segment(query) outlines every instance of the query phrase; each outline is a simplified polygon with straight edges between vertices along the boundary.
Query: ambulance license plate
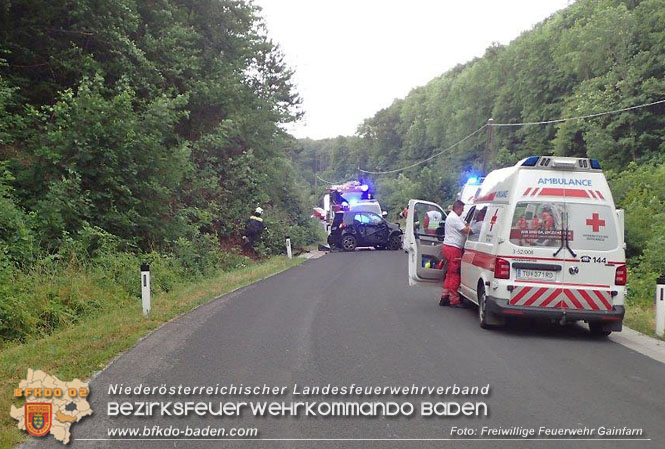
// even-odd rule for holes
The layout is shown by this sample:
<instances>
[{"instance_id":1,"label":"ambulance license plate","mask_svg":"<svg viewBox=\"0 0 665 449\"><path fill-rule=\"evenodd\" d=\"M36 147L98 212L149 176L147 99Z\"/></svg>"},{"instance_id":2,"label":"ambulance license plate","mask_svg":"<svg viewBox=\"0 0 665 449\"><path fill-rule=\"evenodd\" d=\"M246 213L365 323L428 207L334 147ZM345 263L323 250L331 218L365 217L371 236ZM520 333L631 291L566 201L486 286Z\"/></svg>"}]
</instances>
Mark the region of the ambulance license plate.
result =
<instances>
[{"instance_id":1,"label":"ambulance license plate","mask_svg":"<svg viewBox=\"0 0 665 449\"><path fill-rule=\"evenodd\" d=\"M555 281L555 272L553 271L538 270L526 269L517 269L517 280L532 280L551 281Z\"/></svg>"}]
</instances>

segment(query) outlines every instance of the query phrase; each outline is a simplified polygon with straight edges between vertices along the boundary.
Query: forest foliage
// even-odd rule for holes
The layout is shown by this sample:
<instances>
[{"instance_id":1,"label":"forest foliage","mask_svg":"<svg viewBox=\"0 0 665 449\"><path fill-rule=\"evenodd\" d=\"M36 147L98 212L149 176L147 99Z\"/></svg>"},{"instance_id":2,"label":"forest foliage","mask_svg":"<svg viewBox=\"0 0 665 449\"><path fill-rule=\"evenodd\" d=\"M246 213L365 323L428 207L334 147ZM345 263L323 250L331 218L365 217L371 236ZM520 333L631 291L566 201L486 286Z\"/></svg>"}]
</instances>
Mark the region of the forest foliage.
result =
<instances>
[{"instance_id":1,"label":"forest foliage","mask_svg":"<svg viewBox=\"0 0 665 449\"><path fill-rule=\"evenodd\" d=\"M661 0L579 0L567 8L554 14L507 45L496 44L487 48L483 56L455 67L365 120L358 128L356 135L315 141L305 139L292 149L292 156L311 185L316 185L315 174L325 180L340 181L361 177L375 185L378 199L394 218L412 197L445 203L454 198L462 183L472 174L480 174L488 135L483 131L448 151L444 151L493 119L495 123L538 122L615 110L665 99L665 3ZM595 118L542 125L494 128L495 156L488 169L511 165L529 155L556 155L598 158L609 178L617 206L626 209L626 234L630 264L630 299L646 304L652 299L654 280L658 274L665 274L665 262L662 249L665 244L665 103ZM424 164L392 174L371 176L358 171L358 167L371 171L386 171L407 166L443 151L441 155ZM318 181L318 192L312 191L314 199L320 196L323 182Z\"/></svg>"},{"instance_id":2,"label":"forest foliage","mask_svg":"<svg viewBox=\"0 0 665 449\"><path fill-rule=\"evenodd\" d=\"M142 259L151 259L181 279L192 279L211 271L246 263L234 251L246 220L258 205L265 209L268 229L257 249L259 255L282 253L285 234L298 246L313 239L314 234L287 150L292 140L282 126L301 117L300 100L280 49L269 39L260 9L249 0L117 0L113 2L93 0L8 0L0 3L0 297L0 338L21 339L62 320L69 321L87 307L94 307L94 298L71 302L59 291L46 298L30 298L38 293L28 285L39 274L51 273L51 281L74 266L93 274L106 264L122 265L131 278Z\"/></svg>"}]
</instances>

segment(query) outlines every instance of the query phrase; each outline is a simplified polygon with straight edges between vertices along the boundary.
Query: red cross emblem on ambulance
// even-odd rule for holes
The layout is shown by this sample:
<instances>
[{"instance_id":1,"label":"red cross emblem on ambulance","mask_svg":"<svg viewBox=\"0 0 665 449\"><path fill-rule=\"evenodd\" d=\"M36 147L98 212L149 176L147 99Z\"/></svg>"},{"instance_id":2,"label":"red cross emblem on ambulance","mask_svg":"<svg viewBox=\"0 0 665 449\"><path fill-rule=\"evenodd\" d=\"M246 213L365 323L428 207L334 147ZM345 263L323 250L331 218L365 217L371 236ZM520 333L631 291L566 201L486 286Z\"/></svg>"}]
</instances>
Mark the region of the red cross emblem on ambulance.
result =
<instances>
[{"instance_id":1,"label":"red cross emblem on ambulance","mask_svg":"<svg viewBox=\"0 0 665 449\"><path fill-rule=\"evenodd\" d=\"M586 220L586 225L591 226L594 233L598 232L600 231L600 227L604 227L606 223L605 220L601 220L598 213L593 213L591 218Z\"/></svg>"},{"instance_id":2,"label":"red cross emblem on ambulance","mask_svg":"<svg viewBox=\"0 0 665 449\"><path fill-rule=\"evenodd\" d=\"M494 215L492 217L490 221L491 226L490 227L490 231L492 231L493 227L495 224L497 220L498 208L497 208Z\"/></svg>"}]
</instances>

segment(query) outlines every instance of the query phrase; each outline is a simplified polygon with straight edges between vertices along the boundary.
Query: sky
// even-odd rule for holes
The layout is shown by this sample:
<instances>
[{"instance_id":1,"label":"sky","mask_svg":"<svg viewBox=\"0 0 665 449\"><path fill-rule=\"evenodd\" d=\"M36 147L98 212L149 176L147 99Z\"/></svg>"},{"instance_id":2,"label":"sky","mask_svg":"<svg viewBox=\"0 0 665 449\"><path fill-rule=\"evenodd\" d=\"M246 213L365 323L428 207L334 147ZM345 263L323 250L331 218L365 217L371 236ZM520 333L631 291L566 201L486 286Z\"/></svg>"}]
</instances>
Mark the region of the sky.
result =
<instances>
[{"instance_id":1,"label":"sky","mask_svg":"<svg viewBox=\"0 0 665 449\"><path fill-rule=\"evenodd\" d=\"M253 0L262 10L270 38L280 46L290 67L295 70L294 83L303 100L304 119L285 128L297 138L309 137L315 139L355 134L359 124L399 98L404 98L413 88L421 86L452 68L484 54L485 49L494 42L506 44L559 10L571 4L572 0L336 0Z\"/></svg>"}]
</instances>

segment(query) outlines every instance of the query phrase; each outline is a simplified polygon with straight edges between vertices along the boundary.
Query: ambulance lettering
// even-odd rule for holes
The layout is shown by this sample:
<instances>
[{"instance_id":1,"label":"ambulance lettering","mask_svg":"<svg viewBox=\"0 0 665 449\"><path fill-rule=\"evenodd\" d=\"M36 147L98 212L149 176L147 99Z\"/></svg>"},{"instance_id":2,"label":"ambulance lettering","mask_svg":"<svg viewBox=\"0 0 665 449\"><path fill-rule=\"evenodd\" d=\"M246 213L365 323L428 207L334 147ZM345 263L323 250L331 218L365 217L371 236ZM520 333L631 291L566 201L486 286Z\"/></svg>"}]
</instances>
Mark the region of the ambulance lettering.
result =
<instances>
[{"instance_id":1,"label":"ambulance lettering","mask_svg":"<svg viewBox=\"0 0 665 449\"><path fill-rule=\"evenodd\" d=\"M538 183L540 185L551 185L574 186L582 186L591 187L592 183L591 179L582 179L560 178L539 178Z\"/></svg>"},{"instance_id":2,"label":"ambulance lettering","mask_svg":"<svg viewBox=\"0 0 665 449\"><path fill-rule=\"evenodd\" d=\"M600 257L584 255L580 257L580 261L583 263L594 263L607 264L607 258L605 257Z\"/></svg>"}]
</instances>

